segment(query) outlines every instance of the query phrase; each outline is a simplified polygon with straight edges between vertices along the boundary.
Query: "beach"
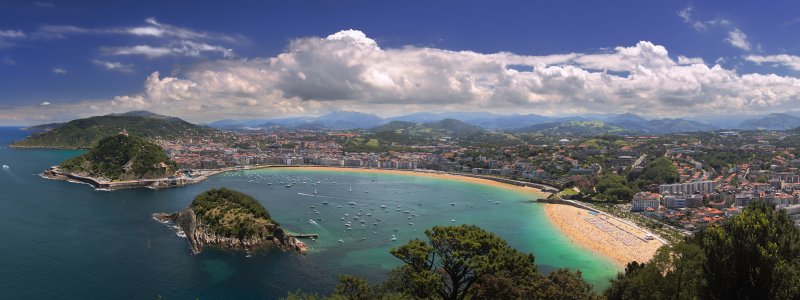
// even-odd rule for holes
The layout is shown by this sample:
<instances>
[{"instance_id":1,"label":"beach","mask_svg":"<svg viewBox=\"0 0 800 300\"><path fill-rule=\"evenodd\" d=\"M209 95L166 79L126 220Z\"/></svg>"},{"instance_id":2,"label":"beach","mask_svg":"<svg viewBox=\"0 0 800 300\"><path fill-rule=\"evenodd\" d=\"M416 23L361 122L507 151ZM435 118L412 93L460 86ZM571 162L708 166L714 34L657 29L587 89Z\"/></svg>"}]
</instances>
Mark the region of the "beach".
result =
<instances>
[{"instance_id":1,"label":"beach","mask_svg":"<svg viewBox=\"0 0 800 300\"><path fill-rule=\"evenodd\" d=\"M611 258L616 263L623 268L630 261L645 262L650 260L658 249L664 244L657 239L649 240L644 239L646 232L640 229L611 218L604 214L590 214L589 210L565 204L545 204L545 210L548 217L553 224L569 237L574 244Z\"/></svg>"}]
</instances>

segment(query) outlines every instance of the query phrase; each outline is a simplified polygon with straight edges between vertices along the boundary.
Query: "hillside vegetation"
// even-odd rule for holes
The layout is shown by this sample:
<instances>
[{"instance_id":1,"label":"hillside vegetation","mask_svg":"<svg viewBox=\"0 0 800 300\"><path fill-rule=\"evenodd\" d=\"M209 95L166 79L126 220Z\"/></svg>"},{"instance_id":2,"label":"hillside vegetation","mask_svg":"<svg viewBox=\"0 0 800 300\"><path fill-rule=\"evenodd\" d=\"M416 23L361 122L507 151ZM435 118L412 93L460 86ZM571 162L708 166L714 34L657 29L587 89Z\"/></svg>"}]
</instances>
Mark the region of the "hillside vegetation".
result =
<instances>
[{"instance_id":1,"label":"hillside vegetation","mask_svg":"<svg viewBox=\"0 0 800 300\"><path fill-rule=\"evenodd\" d=\"M105 178L109 180L129 180L163 178L171 176L177 171L177 165L167 155L161 147L140 137L121 135L120 134L99 140L98 145L86 153L63 162L59 166L62 171L98 178Z\"/></svg>"},{"instance_id":2,"label":"hillside vegetation","mask_svg":"<svg viewBox=\"0 0 800 300\"><path fill-rule=\"evenodd\" d=\"M509 144L518 140L515 136L508 134L489 132L477 126L468 124L458 120L452 119L445 119L437 122L419 124L405 121L395 121L376 127L371 130L374 134L374 138L385 143L393 143L405 145L410 145L415 144L420 145L435 144L440 141L448 140L455 141L460 144L465 145L485 143L498 144Z\"/></svg>"},{"instance_id":3,"label":"hillside vegetation","mask_svg":"<svg viewBox=\"0 0 800 300\"><path fill-rule=\"evenodd\" d=\"M129 114L98 116L70 121L59 126L49 126L54 128L48 131L34 134L21 141L14 143L13 147L84 148L84 149L96 146L101 139L115 135L124 129L132 135L148 138L163 138L168 139L183 136L200 135L210 133L210 129L189 123L178 118L162 116L150 113L140 112L133 112Z\"/></svg>"},{"instance_id":4,"label":"hillside vegetation","mask_svg":"<svg viewBox=\"0 0 800 300\"><path fill-rule=\"evenodd\" d=\"M206 225L213 233L226 237L233 237L241 239L248 239L254 237L264 237L271 236L276 223L272 221L267 210L252 197L243 193L225 188L220 188L207 191L195 197L190 207L195 213L200 223Z\"/></svg>"}]
</instances>

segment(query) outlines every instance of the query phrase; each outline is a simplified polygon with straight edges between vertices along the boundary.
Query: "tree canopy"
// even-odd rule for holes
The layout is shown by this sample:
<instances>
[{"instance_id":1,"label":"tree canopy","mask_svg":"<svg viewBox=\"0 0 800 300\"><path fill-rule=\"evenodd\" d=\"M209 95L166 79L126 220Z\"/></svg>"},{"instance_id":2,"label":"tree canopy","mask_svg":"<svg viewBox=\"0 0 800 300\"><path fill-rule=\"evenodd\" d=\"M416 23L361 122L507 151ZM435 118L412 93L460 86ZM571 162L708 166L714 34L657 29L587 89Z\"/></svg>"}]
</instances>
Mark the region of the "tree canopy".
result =
<instances>
[{"instance_id":1,"label":"tree canopy","mask_svg":"<svg viewBox=\"0 0 800 300\"><path fill-rule=\"evenodd\" d=\"M546 276L537 271L533 255L519 252L498 236L473 225L461 225L459 226L436 226L426 231L427 241L414 239L390 252L404 263L389 273L388 280L378 285L370 285L366 280L350 276L340 276L340 282L333 294L325 299L596 299L592 286L584 280L580 272L563 269L555 270ZM290 293L288 299L320 299L319 296L299 293Z\"/></svg>"},{"instance_id":2,"label":"tree canopy","mask_svg":"<svg viewBox=\"0 0 800 300\"><path fill-rule=\"evenodd\" d=\"M118 135L120 134L101 139L97 145L86 153L60 163L61 170L77 173L84 173L90 176L107 178L111 180L127 180L161 178L173 175L177 169L177 164L173 162L161 147L142 138L136 136Z\"/></svg>"},{"instance_id":3,"label":"tree canopy","mask_svg":"<svg viewBox=\"0 0 800 300\"><path fill-rule=\"evenodd\" d=\"M266 209L251 196L243 193L225 188L211 189L195 197L190 207L195 213L199 221L217 234L229 237L247 238L253 235L265 235L272 233L267 227L277 223L271 220L269 214Z\"/></svg>"},{"instance_id":4,"label":"tree canopy","mask_svg":"<svg viewBox=\"0 0 800 300\"><path fill-rule=\"evenodd\" d=\"M776 211L760 202L756 202L741 213L720 225L712 225L703 232L674 245L662 247L651 261L645 264L629 263L625 271L612 280L611 285L603 294L608 299L800 299L800 232L784 210Z\"/></svg>"}]
</instances>

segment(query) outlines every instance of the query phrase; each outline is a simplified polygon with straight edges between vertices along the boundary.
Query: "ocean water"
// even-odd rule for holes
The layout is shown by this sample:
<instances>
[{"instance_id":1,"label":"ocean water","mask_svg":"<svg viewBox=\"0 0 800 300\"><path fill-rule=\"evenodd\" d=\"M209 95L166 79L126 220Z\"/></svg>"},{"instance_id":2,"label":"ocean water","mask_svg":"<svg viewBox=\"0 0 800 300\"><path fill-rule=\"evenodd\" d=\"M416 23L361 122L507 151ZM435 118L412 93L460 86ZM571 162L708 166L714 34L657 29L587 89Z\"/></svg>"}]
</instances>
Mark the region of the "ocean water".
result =
<instances>
[{"instance_id":1,"label":"ocean water","mask_svg":"<svg viewBox=\"0 0 800 300\"><path fill-rule=\"evenodd\" d=\"M396 174L379 174L315 170L269 169L234 172L216 176L200 184L165 190L134 189L109 192L96 191L90 186L40 178L38 172L82 152L55 150L15 150L4 147L11 142L23 138L27 133L16 128L0 127L0 164L10 165L9 169L0 171L0 296L6 299L67 299L78 298L149 299L161 296L167 299L274 299L299 289L310 292L329 293L335 284L337 274L356 274L377 281L384 279L386 271L400 263L388 253L390 249L414 238L423 238L425 229L436 225L475 224L500 235L516 248L534 253L540 271L563 267L580 269L587 279L600 289L619 270L611 261L574 245L547 221L541 206L528 201L539 196L498 187ZM185 239L178 237L174 229L153 220L150 216L156 212L172 212L185 208L196 194L215 187L229 187L252 195L264 205L275 219L292 232L321 234L317 241L307 241L311 252L305 256L277 251L249 255L224 250L206 249L202 254L192 255ZM284 185L292 180L298 183L289 188ZM343 224L351 221L351 231Z\"/></svg>"}]
</instances>

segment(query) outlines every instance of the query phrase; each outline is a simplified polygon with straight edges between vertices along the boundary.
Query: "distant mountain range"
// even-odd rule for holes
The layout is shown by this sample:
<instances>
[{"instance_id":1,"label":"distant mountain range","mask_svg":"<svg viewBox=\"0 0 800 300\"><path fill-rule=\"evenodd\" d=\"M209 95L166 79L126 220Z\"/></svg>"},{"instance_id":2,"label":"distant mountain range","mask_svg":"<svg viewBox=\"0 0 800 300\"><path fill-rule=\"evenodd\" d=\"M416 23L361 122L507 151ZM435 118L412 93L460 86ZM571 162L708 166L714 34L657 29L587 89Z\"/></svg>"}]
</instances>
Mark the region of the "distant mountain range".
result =
<instances>
[{"instance_id":1,"label":"distant mountain range","mask_svg":"<svg viewBox=\"0 0 800 300\"><path fill-rule=\"evenodd\" d=\"M124 130L133 135L148 138L171 138L192 135L202 135L214 130L207 127L195 125L178 118L160 115L144 111L134 111L126 113L91 117L58 124L59 123L30 127L29 130L36 130L41 132L35 133L23 140L15 142L12 147L76 148L91 148L104 138L115 135Z\"/></svg>"},{"instance_id":2,"label":"distant mountain range","mask_svg":"<svg viewBox=\"0 0 800 300\"><path fill-rule=\"evenodd\" d=\"M729 129L753 129L782 130L800 127L800 116L783 113L755 116L737 116L726 118L689 119L685 118L671 118L649 119L634 114L586 115L554 117L531 114L523 115L502 115L484 112L417 113L387 118L366 113L341 111L315 117L298 117L250 120L222 120L209 124L209 126L226 129L250 129L273 128L302 129L331 129L336 130L369 129L398 121L419 124L432 123L448 119L456 120L488 130L521 132L528 131L537 131L575 133L600 133L661 134Z\"/></svg>"}]
</instances>

